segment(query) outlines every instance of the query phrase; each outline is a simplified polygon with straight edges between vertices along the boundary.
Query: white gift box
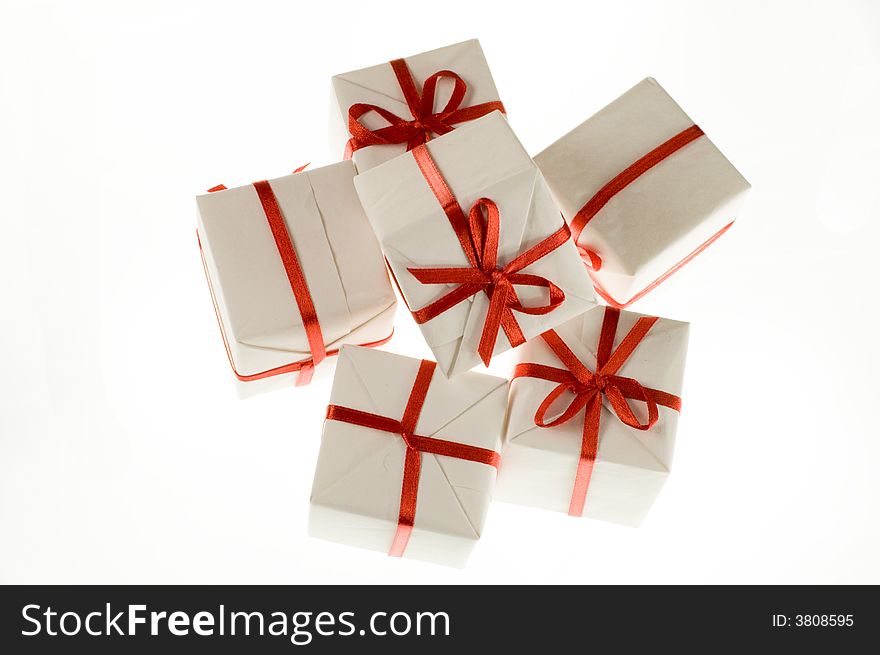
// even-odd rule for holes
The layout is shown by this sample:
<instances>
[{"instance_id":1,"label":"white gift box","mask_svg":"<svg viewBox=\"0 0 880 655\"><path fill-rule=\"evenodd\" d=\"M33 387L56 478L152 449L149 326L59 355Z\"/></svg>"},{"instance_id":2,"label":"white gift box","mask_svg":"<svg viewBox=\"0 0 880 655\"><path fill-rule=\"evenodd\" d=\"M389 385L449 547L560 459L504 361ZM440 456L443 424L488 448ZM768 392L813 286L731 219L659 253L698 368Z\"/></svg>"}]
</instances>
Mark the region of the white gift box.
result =
<instances>
[{"instance_id":1,"label":"white gift box","mask_svg":"<svg viewBox=\"0 0 880 655\"><path fill-rule=\"evenodd\" d=\"M407 448L401 435L329 419L325 422L312 491L309 535L378 551L388 552L396 534L401 503L401 488ZM463 566L482 531L496 476L495 466L442 455L422 453L414 526L403 556L455 566ZM451 382L435 371L416 425L415 434L500 452L507 397L507 380L482 374L468 372ZM347 346L341 352L331 394L330 404L400 420L404 413L421 361L377 350Z\"/></svg>"},{"instance_id":2,"label":"white gift box","mask_svg":"<svg viewBox=\"0 0 880 655\"><path fill-rule=\"evenodd\" d=\"M206 272L227 352L242 396L295 383L298 371L284 372L312 358L303 321L265 212L253 184L197 196L198 232ZM355 170L351 162L344 162L270 180L316 311L326 350L332 352L345 343L369 344L387 339L391 333L396 301L379 247L352 186ZM333 356L326 358L315 370L318 376L332 369Z\"/></svg>"},{"instance_id":3,"label":"white gift box","mask_svg":"<svg viewBox=\"0 0 880 655\"><path fill-rule=\"evenodd\" d=\"M497 111L427 143L426 147L466 215L478 199L487 197L496 203L500 212L499 266L503 266L565 226L540 172L513 133L505 117ZM456 285L421 284L407 268L468 267L469 262L444 210L422 173L413 153L409 152L355 177L356 189L409 308L414 311L429 305L451 291ZM449 376L472 368L481 362L478 349L490 302L485 293L480 292L419 326L442 371ZM589 279L573 242L569 239L521 272L545 277L564 291L565 299L559 307L543 316L512 312L527 340L593 307L596 301ZM547 290L519 285L516 290L524 306L546 305ZM511 348L503 329L498 334L493 353L497 354Z\"/></svg>"},{"instance_id":4,"label":"white gift box","mask_svg":"<svg viewBox=\"0 0 880 655\"><path fill-rule=\"evenodd\" d=\"M407 121L414 119L394 70L388 61L377 65L337 75L332 78L332 86L338 111L330 122L334 127L332 140L338 143L339 153L343 152L349 139L349 107L359 103L375 105ZM404 58L419 94L426 79L439 71L447 70L458 74L468 87L460 107L467 107L500 101L491 73L478 40L474 39ZM365 171L406 151L406 143L365 147L355 151L352 158L359 171ZM438 84L434 106L435 113L443 110L452 94L452 83L448 78ZM373 111L360 119L362 124L370 130L379 129L388 126L388 122Z\"/></svg>"},{"instance_id":5,"label":"white gift box","mask_svg":"<svg viewBox=\"0 0 880 655\"><path fill-rule=\"evenodd\" d=\"M601 268L591 274L598 290L610 304L624 307L644 295L732 223L750 185L698 127L684 134L681 141L666 143L695 125L691 119L654 79L647 78L534 157L565 217L570 222L598 193L607 202L588 222L577 240L578 244L601 257ZM650 166L620 189L608 184L646 155L669 149L690 139L694 139Z\"/></svg>"},{"instance_id":6,"label":"white gift box","mask_svg":"<svg viewBox=\"0 0 880 655\"><path fill-rule=\"evenodd\" d=\"M563 512L569 511L584 433L585 410L581 409L571 420L554 427L542 428L535 423L537 409L558 383L532 377L518 377L512 380L503 458L495 496L498 500ZM671 469L678 416L678 412L661 404L658 408L659 418L651 429L643 431L625 425L613 412L607 396L603 394L599 430L598 450L581 515L631 526L639 525L656 498ZM659 390L680 397L689 330L688 323L659 318L616 374L637 380L644 387ZM598 343L606 309L598 307L554 330L590 372L595 372ZM534 339L516 351L516 361L566 368L544 339ZM615 349L642 315L621 310L614 341ZM636 401L629 401L640 421L646 421L647 411ZM553 408L554 416L562 411L572 395L567 393Z\"/></svg>"}]
</instances>

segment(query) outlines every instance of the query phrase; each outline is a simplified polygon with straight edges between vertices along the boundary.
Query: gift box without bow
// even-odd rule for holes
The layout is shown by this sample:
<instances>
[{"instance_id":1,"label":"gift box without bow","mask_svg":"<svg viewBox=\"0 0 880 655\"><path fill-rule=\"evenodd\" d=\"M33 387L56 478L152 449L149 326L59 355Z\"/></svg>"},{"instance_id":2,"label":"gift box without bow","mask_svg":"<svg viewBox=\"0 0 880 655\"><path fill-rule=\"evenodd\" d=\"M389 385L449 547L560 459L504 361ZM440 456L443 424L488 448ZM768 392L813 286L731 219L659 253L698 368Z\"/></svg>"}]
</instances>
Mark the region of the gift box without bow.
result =
<instances>
[{"instance_id":1,"label":"gift box without bow","mask_svg":"<svg viewBox=\"0 0 880 655\"><path fill-rule=\"evenodd\" d=\"M502 470L496 492L497 499L630 525L639 525L668 476L672 460L688 335L688 323L646 316L601 306L532 341L516 352L518 362L514 370Z\"/></svg>"},{"instance_id":2,"label":"gift box without bow","mask_svg":"<svg viewBox=\"0 0 880 655\"><path fill-rule=\"evenodd\" d=\"M347 345L342 351L332 389L311 496L310 535L407 557L463 567L482 529L496 476L507 397L507 380L475 373L465 373L453 383L435 371L435 363Z\"/></svg>"},{"instance_id":3,"label":"gift box without bow","mask_svg":"<svg viewBox=\"0 0 880 655\"><path fill-rule=\"evenodd\" d=\"M332 82L339 116L330 123L337 126L339 149L352 157L359 171L364 171L392 158L437 135L445 134L461 124L497 110L504 110L478 40L470 40L409 57L334 76Z\"/></svg>"},{"instance_id":4,"label":"gift box without bow","mask_svg":"<svg viewBox=\"0 0 880 655\"><path fill-rule=\"evenodd\" d=\"M519 143L502 114L494 112L355 177L355 186L402 293L445 375L463 372L505 350L539 334L596 305L594 294L570 234L537 168Z\"/></svg>"},{"instance_id":5,"label":"gift box without bow","mask_svg":"<svg viewBox=\"0 0 880 655\"><path fill-rule=\"evenodd\" d=\"M395 299L378 244L353 189L354 166L348 161L333 165L229 190L221 186L197 198L199 218L198 236L208 281L226 349L242 396L284 385L308 383L314 370L326 374L341 343L378 344L391 336Z\"/></svg>"},{"instance_id":6,"label":"gift box without bow","mask_svg":"<svg viewBox=\"0 0 880 655\"><path fill-rule=\"evenodd\" d=\"M599 294L612 306L625 307L644 296L712 243L730 227L750 185L699 128L654 79L647 78L535 157L570 227Z\"/></svg>"}]
</instances>

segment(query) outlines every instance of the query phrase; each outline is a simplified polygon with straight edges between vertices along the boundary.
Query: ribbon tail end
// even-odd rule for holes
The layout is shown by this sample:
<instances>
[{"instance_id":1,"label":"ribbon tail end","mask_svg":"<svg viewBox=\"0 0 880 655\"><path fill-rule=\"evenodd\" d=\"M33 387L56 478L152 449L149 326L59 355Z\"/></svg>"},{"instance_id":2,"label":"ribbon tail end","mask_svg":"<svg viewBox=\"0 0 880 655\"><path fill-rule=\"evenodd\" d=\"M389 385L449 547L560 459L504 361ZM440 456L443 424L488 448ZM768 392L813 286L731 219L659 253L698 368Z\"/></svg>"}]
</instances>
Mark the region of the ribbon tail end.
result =
<instances>
[{"instance_id":1,"label":"ribbon tail end","mask_svg":"<svg viewBox=\"0 0 880 655\"><path fill-rule=\"evenodd\" d=\"M314 362L309 362L301 368L297 376L295 384L296 387L306 386L310 384L313 378L315 367Z\"/></svg>"}]
</instances>

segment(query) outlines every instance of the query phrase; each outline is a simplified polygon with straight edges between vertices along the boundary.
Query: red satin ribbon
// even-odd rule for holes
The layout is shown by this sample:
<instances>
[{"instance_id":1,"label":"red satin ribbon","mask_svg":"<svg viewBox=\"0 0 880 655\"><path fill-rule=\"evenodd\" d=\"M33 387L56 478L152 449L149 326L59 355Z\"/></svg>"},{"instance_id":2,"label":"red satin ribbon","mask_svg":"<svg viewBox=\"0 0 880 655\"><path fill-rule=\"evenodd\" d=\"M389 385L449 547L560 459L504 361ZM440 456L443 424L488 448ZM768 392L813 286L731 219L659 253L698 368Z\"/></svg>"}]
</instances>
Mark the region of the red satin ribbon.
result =
<instances>
[{"instance_id":1,"label":"red satin ribbon","mask_svg":"<svg viewBox=\"0 0 880 655\"><path fill-rule=\"evenodd\" d=\"M302 319L308 342L311 358L294 364L281 367L251 376L236 375L240 380L247 381L298 370L296 386L304 386L311 382L315 367L323 361L330 353L325 349L323 337L313 300L300 264L279 203L268 181L260 181L253 184L261 204L287 275L294 297ZM207 190L211 192L226 190L225 186L221 184ZM306 164L295 169L294 174L301 172L309 165ZM223 337L231 363L231 355L224 332ZM214 298L215 310L218 309Z\"/></svg>"},{"instance_id":2,"label":"red satin ribbon","mask_svg":"<svg viewBox=\"0 0 880 655\"><path fill-rule=\"evenodd\" d=\"M672 137L652 150L622 171L601 188L577 213L571 220L572 237L576 244L586 226L613 197L649 170L690 143L704 135L702 129L694 124ZM703 251L731 227L732 222L716 233L687 256L664 273L644 289L624 303L615 299L601 286L594 274L602 268L602 260L599 254L589 248L578 245L578 249L590 274L597 293L612 306L619 308L627 307L641 298L654 289Z\"/></svg>"},{"instance_id":3,"label":"red satin ribbon","mask_svg":"<svg viewBox=\"0 0 880 655\"><path fill-rule=\"evenodd\" d=\"M570 238L570 230L564 222L561 228L536 245L520 254L503 267L498 265L498 250L500 234L500 214L496 204L488 198L481 198L475 202L466 216L425 145L419 145L411 151L426 181L438 200L457 236L470 265L469 267L413 268L406 269L422 284L458 284L456 288L424 307L411 312L417 323L422 324L482 291L486 293L490 302L478 349L481 358L485 366L489 364L500 328L514 347L525 342L525 338L512 311L532 315L544 315L558 308L565 299L565 293L554 283L541 276L519 272L562 245ZM515 289L516 285L546 288L549 296L547 304L528 308L522 304ZM484 229L484 211L486 224Z\"/></svg>"},{"instance_id":4,"label":"red satin ribbon","mask_svg":"<svg viewBox=\"0 0 880 655\"><path fill-rule=\"evenodd\" d=\"M484 464L498 468L501 456L495 451L465 444L415 434L418 421L436 366L434 362L422 360L401 420L336 405L328 405L326 419L400 435L406 447L397 529L388 554L397 557L403 556L413 528L416 512L422 453L446 456Z\"/></svg>"},{"instance_id":5,"label":"red satin ribbon","mask_svg":"<svg viewBox=\"0 0 880 655\"><path fill-rule=\"evenodd\" d=\"M558 383L537 409L534 420L536 425L542 428L551 428L572 420L584 409L583 433L580 456L568 513L573 516L582 516L594 464L597 455L603 394L609 400L613 413L626 425L637 430L650 430L659 419L658 406L664 406L680 412L681 398L666 392L645 387L635 379L616 375L618 371L632 354L658 319L654 317L640 317L614 351L613 347L619 316L619 309L606 307L597 350L596 372L590 371L552 329L541 336L565 366L565 369L532 363L521 363L515 367L512 378L527 377L542 379ZM547 421L547 413L555 402L567 392L575 395L566 409L554 419ZM645 403L648 417L647 422L641 422L630 407L629 400Z\"/></svg>"},{"instance_id":6,"label":"red satin ribbon","mask_svg":"<svg viewBox=\"0 0 880 655\"><path fill-rule=\"evenodd\" d=\"M222 322L220 310L208 270L203 248L197 231L197 239L204 271L221 336L229 363L236 378L243 382L250 382L285 374L299 372L311 365L311 360L295 362L252 374L242 374L236 369L228 339ZM362 347L375 347L383 345L392 339L393 329L391 334L380 340L358 344ZM326 351L326 355L330 357L338 355L339 348Z\"/></svg>"},{"instance_id":7,"label":"red satin ribbon","mask_svg":"<svg viewBox=\"0 0 880 655\"><path fill-rule=\"evenodd\" d=\"M364 147L376 145L405 144L409 150L429 140L433 134L442 135L454 129L453 125L476 119L495 110L505 111L502 103L498 101L488 102L461 108L468 86L457 73L449 70L438 71L425 80L422 93L419 93L410 71L403 58L390 61L413 120L406 120L383 108L373 104L357 103L349 108L349 129L351 136L346 148L345 159L349 159L354 151ZM454 82L452 95L440 111L434 111L437 84L444 78ZM369 129L360 122L361 117L374 111L387 122L388 126L374 130Z\"/></svg>"},{"instance_id":8,"label":"red satin ribbon","mask_svg":"<svg viewBox=\"0 0 880 655\"><path fill-rule=\"evenodd\" d=\"M272 233L302 319L311 355L311 361L299 372L297 386L307 385L311 381L315 367L321 363L326 356L324 340L312 298L289 233L278 201L268 181L261 181L253 183L261 203Z\"/></svg>"},{"instance_id":9,"label":"red satin ribbon","mask_svg":"<svg viewBox=\"0 0 880 655\"><path fill-rule=\"evenodd\" d=\"M592 271L588 270L596 293L612 306L621 309L625 309L652 291L702 252L717 240L733 226L734 221L731 221L699 246L678 263L673 266L643 289L625 302L614 299L610 294L597 280Z\"/></svg>"}]
</instances>

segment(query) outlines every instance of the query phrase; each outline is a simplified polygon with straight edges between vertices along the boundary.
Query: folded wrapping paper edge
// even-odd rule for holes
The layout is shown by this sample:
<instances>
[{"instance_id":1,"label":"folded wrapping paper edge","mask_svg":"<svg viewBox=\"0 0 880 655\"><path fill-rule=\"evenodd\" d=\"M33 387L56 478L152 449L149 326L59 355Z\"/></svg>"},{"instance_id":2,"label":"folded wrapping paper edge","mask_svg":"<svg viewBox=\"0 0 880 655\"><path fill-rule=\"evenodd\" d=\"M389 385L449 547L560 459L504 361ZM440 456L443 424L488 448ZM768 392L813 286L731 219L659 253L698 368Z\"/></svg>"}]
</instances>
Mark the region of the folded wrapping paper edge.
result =
<instances>
[{"instance_id":1,"label":"folded wrapping paper edge","mask_svg":"<svg viewBox=\"0 0 880 655\"><path fill-rule=\"evenodd\" d=\"M451 159L454 152L460 150L459 141L466 144L474 139L470 135L478 130L494 130L486 133L491 135L500 130L510 138L509 152L518 156L504 159L515 161L496 178L492 178L491 185L498 186L519 178L529 177L528 196L514 249L509 241L502 262L507 262L523 254L525 237L534 218L534 214L537 198L546 200L546 207L552 207L553 218L562 226L564 222L556 209L543 176L513 132L505 116L494 112L460 127L455 132L418 147L426 149L432 158L437 158L439 171L444 168L443 160ZM401 250L400 244L395 242L395 236L413 232L412 222L391 223L376 220L376 216L383 216L389 213L384 206L392 196L387 186L391 183L374 183L373 180L383 180L393 173L396 180L405 169L407 175L419 169L418 180L426 179L421 166L415 166L403 155L358 175L355 180L355 186L362 200L369 219L379 237L402 295L410 311L419 310L443 297L451 287L440 287L431 295L432 299L420 302L416 308L409 290L425 286L410 284L405 263L416 264L409 255ZM489 302L477 301L477 295L451 309L461 314L462 308L467 310L460 320L464 327L454 335L436 336L434 329L424 336L448 377L453 377L480 364L480 357L475 353L462 363L460 347L474 323L474 312L485 310ZM565 306L579 305L568 315L572 316L595 306L595 295L587 279L584 275L584 284L567 284ZM442 221L444 225L449 221L428 182L424 198L419 199L419 213L422 213L422 204L426 204L425 215ZM455 199L464 210L461 199L479 195L476 188L467 187L462 193L463 180L469 180L470 176L453 173L449 186L457 188ZM443 262L443 266L467 266L466 257L459 246L455 262ZM529 249L550 237L554 231L547 226L540 238L533 234L528 237L536 241ZM498 336L498 354L508 349L506 337ZM566 268L571 269L579 260L572 247L572 259ZM428 321L420 326L423 332L434 321ZM545 328L528 331L533 337ZM577 276L583 275L582 268L578 265ZM525 315L521 319L528 323L531 318ZM437 152L442 143L449 146ZM523 272L533 273L528 266ZM448 226L451 234L456 233L452 227ZM447 322L451 312L445 312ZM451 173L443 173L444 178ZM454 353L449 351L454 345Z\"/></svg>"},{"instance_id":2,"label":"folded wrapping paper edge","mask_svg":"<svg viewBox=\"0 0 880 655\"><path fill-rule=\"evenodd\" d=\"M202 261L227 355L236 378L243 383L299 371L297 385L307 384L315 367L328 355L336 355L339 345L360 338L365 346L374 347L387 342L393 334L393 318L396 301L381 254L353 186L356 170L352 162L340 162L303 172L307 165L301 166L288 175L228 189L221 184L198 196L199 216L197 235ZM309 351L277 345L265 345L241 338L228 339L229 315L222 288L218 297L215 281L222 286L223 280L213 255L210 240L211 231L204 212L213 205L202 206L202 199L221 197L216 191L244 193L246 198L257 197L274 243L273 251L290 282L283 293L291 299L293 312L301 320L309 345ZM350 257L343 257L339 250L345 242L341 230L344 220L355 206L361 212L356 229L365 237L368 233L373 244L362 245L350 252L347 246L342 249ZM320 310L331 315L332 334L327 334L315 312L314 302L327 303L322 297L328 290L339 298ZM282 201L295 207L294 214L299 213L298 203L305 202L310 221L290 222L283 216ZM319 238L321 242L317 254L296 250L296 232L305 228L304 239ZM353 284L358 269L371 281L368 288L360 283ZM345 260L374 261L369 269L362 264L353 267ZM328 289L321 278L331 271L334 276ZM342 193L327 194L341 183L346 184ZM300 356L295 362L283 362L291 356ZM318 285L316 297L312 298L314 283ZM277 192L274 184L284 182ZM332 222L327 217L327 210L332 212ZM215 220L218 231L223 222ZM212 209L208 215L213 216L218 209ZM304 278L308 270L311 282ZM250 363L241 370L245 359ZM219 232L222 244L223 230Z\"/></svg>"},{"instance_id":3,"label":"folded wrapping paper edge","mask_svg":"<svg viewBox=\"0 0 880 655\"><path fill-rule=\"evenodd\" d=\"M634 85L581 121L534 156L535 163L540 169L574 176L577 182L563 176L562 181L575 183L577 187L570 201L566 196L560 197L560 206L568 221L610 180L642 156L696 123L654 78L648 77ZM614 163L600 167L588 154L596 147L594 134L599 130L612 133L614 147L608 158ZM650 132L646 134L627 129L627 125L641 126L646 118L656 119L650 125ZM595 176L602 170L602 177L590 177L585 185L581 180L583 175L573 175L582 169ZM652 101L662 105L645 114L641 109ZM553 174L547 177L553 181L551 187L555 189L559 175ZM610 118L621 114L625 117L614 120ZM646 97L636 99L640 94ZM597 122L602 127L594 127Z\"/></svg>"},{"instance_id":4,"label":"folded wrapping paper edge","mask_svg":"<svg viewBox=\"0 0 880 655\"><path fill-rule=\"evenodd\" d=\"M648 264L649 274L641 276L637 271L611 274L600 272L602 261L587 244L578 244L597 293L614 308L626 308L649 293L683 267L726 232L732 225L743 196L751 187L750 183L659 83L653 77L647 77L560 137L535 156L536 163L541 170L559 170L566 154L587 138L583 133L590 134L588 126L591 122L608 120L609 114L621 113L625 117L634 110L635 97L641 94L643 102L658 102L656 110L664 116L664 126L657 128L657 134L650 133L652 147L643 144L629 156L629 165L619 164L620 169L615 178L609 178L604 186L588 193L579 200L568 201L565 197L571 189L558 192L553 188L554 195L564 194L558 201L567 220L571 223L575 242L582 241L581 236L587 233L586 225L608 200L634 182L643 174L663 162L692 141L700 139L707 143L712 153L726 165L726 169L742 183L737 190L732 185L729 193L719 200L707 216L714 216L726 208L730 210L730 216L712 221L712 231L700 230L699 223L680 238L694 249L673 255L668 266ZM599 281L606 277L606 285L610 286L608 275L633 280L632 288L625 292L612 293ZM623 177L635 170L640 172L610 195L606 193L618 178ZM602 204L584 220L583 213L603 194L607 196ZM593 232L591 239L601 246L603 239L602 234ZM655 158L649 167L640 166L641 160ZM619 117L616 127L607 129L625 130ZM606 246L603 250L614 256L614 251ZM663 259L662 253L656 253L658 262ZM576 169L587 165L579 161ZM570 186L570 179L562 186ZM641 277L639 284L634 283Z\"/></svg>"},{"instance_id":5,"label":"folded wrapping paper edge","mask_svg":"<svg viewBox=\"0 0 880 655\"><path fill-rule=\"evenodd\" d=\"M465 385L482 388L482 395L478 395L476 390L472 391L455 413L436 415L434 404L426 401L419 418L419 430L447 440L456 440L460 435L453 434L444 436L443 432L448 426L462 418L477 406L490 400L493 395L503 391L505 396L509 383L507 378L479 371L468 371L454 380L435 375L429 388L429 401L436 393L453 394L437 390L443 387L451 389ZM419 362L423 360L398 353L383 351L375 352L355 344L345 344L340 349L345 361L353 370L365 394L370 400L371 408L355 407L360 410L379 414L400 411L394 407L392 399L396 400L405 399L404 386L390 388L383 384L383 393L392 395L377 396L378 387L367 384L368 374L364 372L364 358L388 360L397 360L397 364L387 364L391 371L396 366L406 366L406 362ZM477 447L491 449L500 447L503 439L503 419L498 426L498 434L492 439L459 442ZM331 404L348 403L352 401L343 400L331 391ZM506 416L506 399L502 405Z\"/></svg>"},{"instance_id":6,"label":"folded wrapping paper edge","mask_svg":"<svg viewBox=\"0 0 880 655\"><path fill-rule=\"evenodd\" d=\"M403 90L397 82L392 84L393 93L369 86L356 78L387 68L391 62L386 61L381 63L333 75L331 85L342 128L333 133L346 135L346 158L351 157L359 173L371 169L406 151L405 143L393 143L382 146L381 150L392 148L399 152L386 155L365 155L360 151L374 151L380 146L376 145L355 148L352 153L348 124L350 107L360 103L379 103L380 107L406 120L415 119ZM410 70L416 84L417 93L421 96L426 79L441 71L450 72L458 76L460 63L456 65L455 60L474 61L474 68L468 71L474 74L462 79L467 86L467 101L462 104L459 111L466 111L471 107L496 104L504 111L494 79L479 40L474 38L399 58ZM356 86L375 97L355 97L343 102L341 93L345 85ZM422 69L421 61L431 58L440 59L433 67L438 70L412 72L413 68ZM438 92L435 110L446 102L446 92ZM464 124L474 119L464 119ZM362 161L365 156L369 157L368 161Z\"/></svg>"},{"instance_id":7,"label":"folded wrapping paper edge","mask_svg":"<svg viewBox=\"0 0 880 655\"><path fill-rule=\"evenodd\" d=\"M587 265L588 271L596 293L611 306L620 309L627 309L636 302L650 293L684 267L726 233L734 224L735 218L711 236L692 251L639 291L634 292L627 300L618 300L607 291L600 281L598 272L593 270Z\"/></svg>"},{"instance_id":8,"label":"folded wrapping paper edge","mask_svg":"<svg viewBox=\"0 0 880 655\"><path fill-rule=\"evenodd\" d=\"M395 104L402 110L407 110L407 105L399 86L393 87L400 96L392 96L383 91L365 86L361 82L351 78L356 77L366 72L376 70L388 66L390 60L332 75L331 82L335 91L337 81L361 87L368 91L383 96ZM417 60L425 56L434 56L447 51L466 50L475 46L478 53L486 63L487 70L488 64L478 39L474 38L413 54L401 58L410 65L413 59ZM339 98L337 95L336 102L341 114L347 123L348 109L339 104ZM498 89L494 89L496 97Z\"/></svg>"},{"instance_id":9,"label":"folded wrapping paper edge","mask_svg":"<svg viewBox=\"0 0 880 655\"><path fill-rule=\"evenodd\" d=\"M694 259L727 232L736 220L729 215L738 212L744 196L750 188L749 183L697 125L693 125L661 144L632 164L593 196L571 221L576 244L586 232L592 216L587 215L584 222L582 214L596 199L601 197L606 188L613 185L618 178L626 178L629 173L631 178L604 201L612 201L618 192L625 192L629 185L638 181L642 174L659 167L675 165L676 154L692 142L703 140L717 159L723 160L729 173L735 173L744 185L738 190L718 198L705 216L706 220L695 225L680 237L681 242L691 241L706 235L705 227L722 222L721 226L683 256L680 252L673 256L664 258L664 252L672 249L672 245L658 251L655 258L658 263L664 259L671 260L672 264L653 278L637 272L622 276L633 281L647 277L650 281L642 287L629 292L626 300L621 300L608 290L608 274L601 271L601 257L587 246L578 244L578 249L584 256L585 264L597 294L613 307L620 309L627 308L651 292ZM657 263L646 267L648 271L658 269ZM650 163L646 166L642 163L646 161ZM601 278L606 278L604 285Z\"/></svg>"},{"instance_id":10,"label":"folded wrapping paper edge","mask_svg":"<svg viewBox=\"0 0 880 655\"><path fill-rule=\"evenodd\" d=\"M300 173L304 166L288 175L226 189L222 185L196 197L199 214L199 227L215 289L223 307L226 327L233 340L251 350L246 360L255 367L266 368L276 363L269 353L279 351L315 353L360 327L395 299L378 244L352 184L356 171L352 162L339 162ZM314 326L315 311L320 322L317 331ZM363 341L371 341L383 335L373 334ZM256 284L263 291L255 295Z\"/></svg>"},{"instance_id":11,"label":"folded wrapping paper edge","mask_svg":"<svg viewBox=\"0 0 880 655\"><path fill-rule=\"evenodd\" d=\"M537 408L540 401L556 384L541 379L517 377L511 380L509 387L509 402L504 434L504 446L542 429L530 421L523 429L511 434L522 425L514 426L511 422L514 404L529 402L528 407ZM646 344L670 332L680 333L673 343L679 347L675 365L681 370L674 380L646 383L652 387L658 386L680 397L684 390L684 381L690 332L690 322L656 316L659 320L645 338ZM581 349L589 354L589 359L578 356L592 371L595 366L596 344L588 340L585 322L587 313L605 311L602 307L597 307L559 327L566 333L560 336L576 354ZM532 340L513 357L515 364L534 362L551 366L561 366L560 362L542 340ZM647 450L667 472L671 469L671 457L663 459L648 449L637 435L633 435L643 449ZM677 426L678 412L660 405L660 423L673 417ZM628 374L641 381L646 376L626 369L639 358L631 358L621 369L622 376ZM651 316L637 312L621 310L621 314L628 314L627 322ZM604 414L612 414L606 398L602 397ZM620 327L616 335L619 339L627 331ZM574 434L580 435L581 429L579 423L576 429L569 429ZM541 392L530 392L529 389L536 386L542 388ZM628 463L607 460L623 466L632 466ZM599 329L588 333L593 340ZM578 421L570 422L558 427L564 428ZM521 447L535 448L534 446L517 443ZM531 416L533 409L523 413ZM523 396L520 400L514 396ZM608 416L613 420L617 419L613 416Z\"/></svg>"},{"instance_id":12,"label":"folded wrapping paper edge","mask_svg":"<svg viewBox=\"0 0 880 655\"><path fill-rule=\"evenodd\" d=\"M557 385L540 403L533 422L541 428L554 428L572 421L580 422L580 412L584 412L583 427L578 464L568 511L569 515L578 517L583 516L595 465L598 459L602 419L605 399L611 401L612 411L623 424L638 431L649 431L659 420L659 406L665 406L677 412L681 406L680 397L661 390L643 386L637 378L622 376L620 370L636 351L659 318L639 316L617 345L619 328L620 310L606 307L603 312L595 367L591 370L557 332L550 331L541 336L562 364L563 368L523 362L515 367L513 376L549 380ZM557 416L551 406L567 391L572 396L567 409ZM646 404L648 419L644 421L633 412L631 400ZM636 438L641 454L647 453L659 463L659 457L645 441ZM673 445L671 441L667 446L667 455L671 458ZM555 413L552 419L546 415L551 411ZM626 431L626 435L637 436Z\"/></svg>"},{"instance_id":13,"label":"folded wrapping paper edge","mask_svg":"<svg viewBox=\"0 0 880 655\"><path fill-rule=\"evenodd\" d=\"M445 453L446 447L434 453L430 447L418 446L421 458L427 455L433 455L431 465L423 460L420 467L423 471L436 470L431 479L437 484L443 484L449 494L457 500L457 506L461 513L461 526L468 526L454 532L435 529L436 523L420 521L418 512L414 512L415 520L410 530L415 538L430 533L446 539L475 542L480 538L487 508L491 498L496 471L492 472L492 483L485 488L474 488L475 479L463 486L455 483L456 475L447 467L461 463L486 463L473 460L474 455L464 455L464 451L491 453L496 460L500 457L501 442L503 438L503 423L507 394L507 380L496 376L477 373L470 374L475 386L472 394L462 394L456 391L456 387L440 376L432 375L427 384L424 376L435 372L434 363L390 353L372 353L356 346L347 345L343 349L343 361L345 368L339 372L345 377L337 376L331 396L327 420L324 425L322 444L327 437L327 429L333 423L350 428L386 431L390 429L387 447L371 435L371 440L383 445L382 449L368 459L374 459L399 442L400 435L395 433L393 427L381 425L400 423L404 430L411 429L416 440L449 444L453 451ZM340 507L336 504L323 499L325 491L345 482L354 469L345 465L337 466L336 475L324 473L320 485L317 471L312 487L311 504L335 513L354 514L368 520L374 520L387 525L389 535L399 529L401 518L395 521L388 518L387 512L372 512ZM459 440L459 435L450 435L445 431L473 412L481 413L487 411L485 403L491 401L498 405L499 412L493 433L489 438L472 442ZM412 389L406 391L404 383L383 390L383 397L375 397L370 372L388 358L390 365L383 368L398 372L394 379L401 377L403 369L410 370L412 362L419 362L419 371L415 378ZM478 503L480 513L476 516L470 513L476 509L468 503L463 503L460 494L462 488L483 498ZM367 423L353 422L354 418L345 418L342 414L358 414L364 412L378 418L376 429ZM414 402L423 407L417 411L416 427L406 428L410 406ZM442 412L431 418L422 414L422 409L436 411L438 402L445 406L451 403L451 415ZM353 395L335 387L344 381L347 389L353 384L359 391ZM405 544L401 549L398 544L389 554L412 554ZM399 400L410 397L400 417ZM393 500L396 506L404 501L395 494ZM413 400L418 387L423 400ZM486 472L474 473L470 476L478 475L478 479L486 477ZM346 434L334 432L336 440ZM477 422L478 417L470 416L471 422ZM370 547L376 550L383 549L375 545ZM361 397L360 403L353 399L357 396ZM339 449L341 442L337 441L335 448ZM422 424L427 417L429 425ZM362 366L367 366L369 370L363 371ZM456 448L462 452L455 455ZM399 512L404 512L401 503ZM408 449L403 448L404 453L408 453ZM411 465L406 462L405 469ZM403 442L408 443L404 435ZM490 468L497 468L497 463ZM388 393L394 396L392 400ZM431 502L427 499L421 502Z\"/></svg>"},{"instance_id":14,"label":"folded wrapping paper edge","mask_svg":"<svg viewBox=\"0 0 880 655\"><path fill-rule=\"evenodd\" d=\"M303 371L314 364L310 353L303 352L303 359L253 373L242 374L236 366L230 342L225 328L221 310L210 275L205 253L198 230L196 234L201 260L218 326L230 366L237 380L241 382L251 382L289 373L298 373L309 376L302 383L307 383L311 376ZM325 345L325 357L333 357L338 355L343 341L349 334L379 318L397 305L392 293L392 299L390 304L378 312L364 324L354 327L347 333L334 342ZM393 324L387 337L358 345L371 348L386 344L394 336ZM278 351L280 352L295 352L295 351ZM336 343L341 345L333 348Z\"/></svg>"}]
</instances>

